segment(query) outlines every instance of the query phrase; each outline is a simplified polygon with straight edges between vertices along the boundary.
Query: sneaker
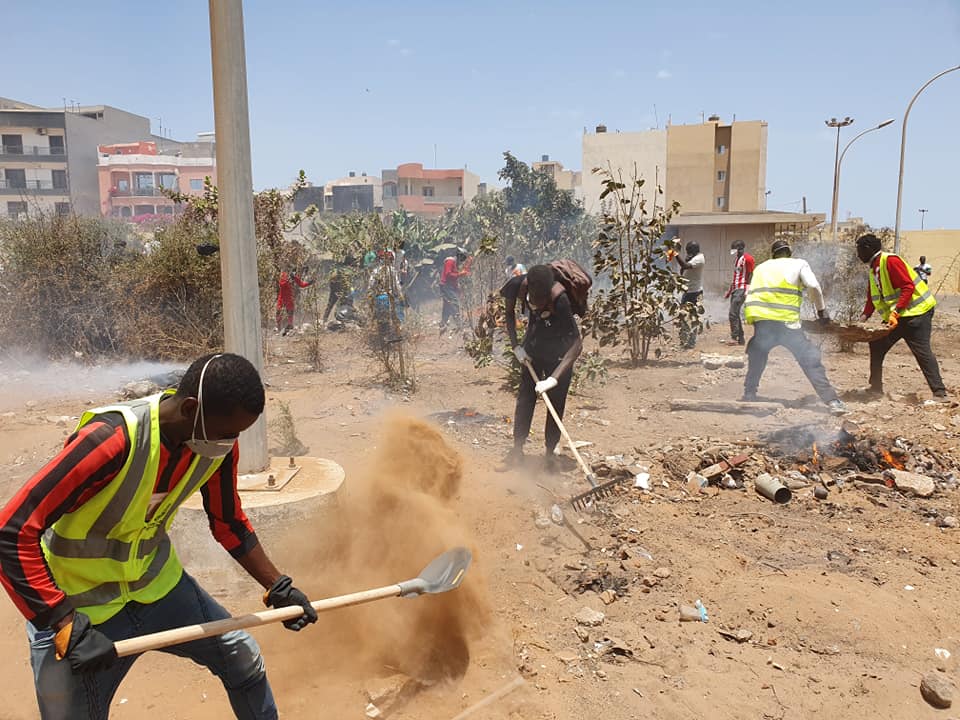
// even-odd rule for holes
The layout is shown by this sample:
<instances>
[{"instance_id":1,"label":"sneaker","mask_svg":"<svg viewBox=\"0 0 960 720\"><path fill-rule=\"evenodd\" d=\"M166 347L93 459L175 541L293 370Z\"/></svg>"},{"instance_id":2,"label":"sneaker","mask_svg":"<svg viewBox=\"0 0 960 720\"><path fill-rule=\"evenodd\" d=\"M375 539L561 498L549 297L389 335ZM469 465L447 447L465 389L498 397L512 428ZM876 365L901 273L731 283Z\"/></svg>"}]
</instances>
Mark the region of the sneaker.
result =
<instances>
[{"instance_id":1,"label":"sneaker","mask_svg":"<svg viewBox=\"0 0 960 720\"><path fill-rule=\"evenodd\" d=\"M522 448L514 447L507 454L501 464L495 468L495 472L506 472L522 465L525 459Z\"/></svg>"},{"instance_id":2,"label":"sneaker","mask_svg":"<svg viewBox=\"0 0 960 720\"><path fill-rule=\"evenodd\" d=\"M849 410L845 404L839 399L835 399L828 403L828 407L832 415L843 415L848 414Z\"/></svg>"},{"instance_id":3,"label":"sneaker","mask_svg":"<svg viewBox=\"0 0 960 720\"><path fill-rule=\"evenodd\" d=\"M926 406L932 406L945 404L949 404L951 401L948 395L945 392L936 394L930 399L926 400L923 404Z\"/></svg>"}]
</instances>

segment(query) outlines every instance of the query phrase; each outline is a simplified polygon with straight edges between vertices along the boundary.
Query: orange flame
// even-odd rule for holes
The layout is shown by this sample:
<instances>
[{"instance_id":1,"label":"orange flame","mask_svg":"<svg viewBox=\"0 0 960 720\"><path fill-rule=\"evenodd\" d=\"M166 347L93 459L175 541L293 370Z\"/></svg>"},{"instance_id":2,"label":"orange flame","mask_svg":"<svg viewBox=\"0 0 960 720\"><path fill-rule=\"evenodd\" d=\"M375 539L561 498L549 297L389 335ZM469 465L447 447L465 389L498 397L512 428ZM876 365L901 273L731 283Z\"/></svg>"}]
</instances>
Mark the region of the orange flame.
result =
<instances>
[{"instance_id":1,"label":"orange flame","mask_svg":"<svg viewBox=\"0 0 960 720\"><path fill-rule=\"evenodd\" d=\"M812 459L812 464L815 466L819 466L820 456L816 442L814 442L812 446L812 452L813 450Z\"/></svg>"},{"instance_id":2,"label":"orange flame","mask_svg":"<svg viewBox=\"0 0 960 720\"><path fill-rule=\"evenodd\" d=\"M905 470L905 465L888 452L885 448L880 448L881 454L885 462L891 466L899 470Z\"/></svg>"}]
</instances>

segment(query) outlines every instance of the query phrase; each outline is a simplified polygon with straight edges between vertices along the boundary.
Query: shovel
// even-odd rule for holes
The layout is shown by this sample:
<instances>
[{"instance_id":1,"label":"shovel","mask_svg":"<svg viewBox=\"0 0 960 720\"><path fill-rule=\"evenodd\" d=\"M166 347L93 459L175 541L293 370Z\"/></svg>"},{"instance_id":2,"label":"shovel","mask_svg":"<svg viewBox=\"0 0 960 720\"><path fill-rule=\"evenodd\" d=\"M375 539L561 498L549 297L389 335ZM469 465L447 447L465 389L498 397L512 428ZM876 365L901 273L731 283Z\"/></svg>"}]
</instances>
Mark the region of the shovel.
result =
<instances>
[{"instance_id":1,"label":"shovel","mask_svg":"<svg viewBox=\"0 0 960 720\"><path fill-rule=\"evenodd\" d=\"M439 594L459 587L470 564L472 557L470 551L463 547L450 550L437 557L415 578L387 586L311 602L312 607L318 612L362 604L393 597L411 598L426 594ZM303 609L299 605L262 611L205 623L186 626L114 642L117 655L122 657L222 634L230 631L293 619L303 614Z\"/></svg>"},{"instance_id":2,"label":"shovel","mask_svg":"<svg viewBox=\"0 0 960 720\"><path fill-rule=\"evenodd\" d=\"M557 413L547 393L540 393L548 410L580 467L586 479L591 486L591 490L577 495L570 499L571 506L576 510L583 510L595 499L605 497L611 494L616 486L620 484L622 480L613 480L599 485L596 476L583 459ZM539 382L536 372L529 361L524 361L525 365L535 383Z\"/></svg>"}]
</instances>

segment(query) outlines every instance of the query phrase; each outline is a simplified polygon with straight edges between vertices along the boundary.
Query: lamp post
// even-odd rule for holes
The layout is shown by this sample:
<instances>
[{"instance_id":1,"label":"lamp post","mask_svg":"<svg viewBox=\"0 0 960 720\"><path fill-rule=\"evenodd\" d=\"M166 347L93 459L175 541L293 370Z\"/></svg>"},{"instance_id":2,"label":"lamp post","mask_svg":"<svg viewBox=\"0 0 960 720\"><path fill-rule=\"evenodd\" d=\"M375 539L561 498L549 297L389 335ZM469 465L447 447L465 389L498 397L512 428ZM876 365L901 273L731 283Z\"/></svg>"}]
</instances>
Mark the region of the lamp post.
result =
<instances>
[{"instance_id":1,"label":"lamp post","mask_svg":"<svg viewBox=\"0 0 960 720\"><path fill-rule=\"evenodd\" d=\"M853 143L863 136L869 133L883 128L892 124L895 120L891 118L882 122L875 126L863 131L854 137L849 141L841 152L837 163L835 189L834 190L834 213L836 213L838 204L840 175L842 166L842 162L847 151ZM833 221L832 230L833 230L832 237L833 242L836 242L836 223Z\"/></svg>"},{"instance_id":2,"label":"lamp post","mask_svg":"<svg viewBox=\"0 0 960 720\"><path fill-rule=\"evenodd\" d=\"M905 147L907 124L908 117L913 105L919 96L928 86L941 77L954 71L960 70L960 65L956 65L941 72L929 79L915 94L908 105L903 117L898 185L896 216L895 231L895 241L894 252L899 254L901 245L900 240L902 198L904 171Z\"/></svg>"},{"instance_id":3,"label":"lamp post","mask_svg":"<svg viewBox=\"0 0 960 720\"><path fill-rule=\"evenodd\" d=\"M848 126L854 122L853 118L847 116L842 120L838 120L834 117L824 123L829 127L837 129L833 190L831 221L831 238L834 243L837 239L838 186L839 180L839 150L840 128Z\"/></svg>"},{"instance_id":4,"label":"lamp post","mask_svg":"<svg viewBox=\"0 0 960 720\"><path fill-rule=\"evenodd\" d=\"M924 225L925 215L928 211L928 209L926 209L922 208L918 210L921 215L921 230L925 229L924 228Z\"/></svg>"}]
</instances>

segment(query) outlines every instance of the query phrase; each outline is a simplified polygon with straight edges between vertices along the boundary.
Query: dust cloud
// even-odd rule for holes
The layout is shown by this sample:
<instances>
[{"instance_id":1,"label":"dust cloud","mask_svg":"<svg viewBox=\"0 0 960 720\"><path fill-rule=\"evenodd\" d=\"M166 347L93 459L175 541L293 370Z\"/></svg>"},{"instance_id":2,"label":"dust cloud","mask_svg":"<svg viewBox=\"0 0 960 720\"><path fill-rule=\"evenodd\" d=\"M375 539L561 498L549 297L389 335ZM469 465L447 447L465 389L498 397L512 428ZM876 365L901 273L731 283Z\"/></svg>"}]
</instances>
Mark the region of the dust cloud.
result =
<instances>
[{"instance_id":1,"label":"dust cloud","mask_svg":"<svg viewBox=\"0 0 960 720\"><path fill-rule=\"evenodd\" d=\"M301 566L294 577L299 586L310 588L312 597L330 596L387 585L414 577L438 554L459 545L473 549L470 537L454 508L463 475L463 461L435 427L423 421L395 415L386 421L377 449L365 470L347 478L337 511L319 527L297 529L297 549L288 546L282 556ZM461 678L469 666L471 641L479 638L490 617L485 585L474 553L474 562L461 588L448 593L411 599L386 600L322 615L318 628L326 639L321 646L297 644L298 655L315 653L316 664L327 665L332 654L338 659L332 671L358 680L370 674L400 672L424 685Z\"/></svg>"}]
</instances>

